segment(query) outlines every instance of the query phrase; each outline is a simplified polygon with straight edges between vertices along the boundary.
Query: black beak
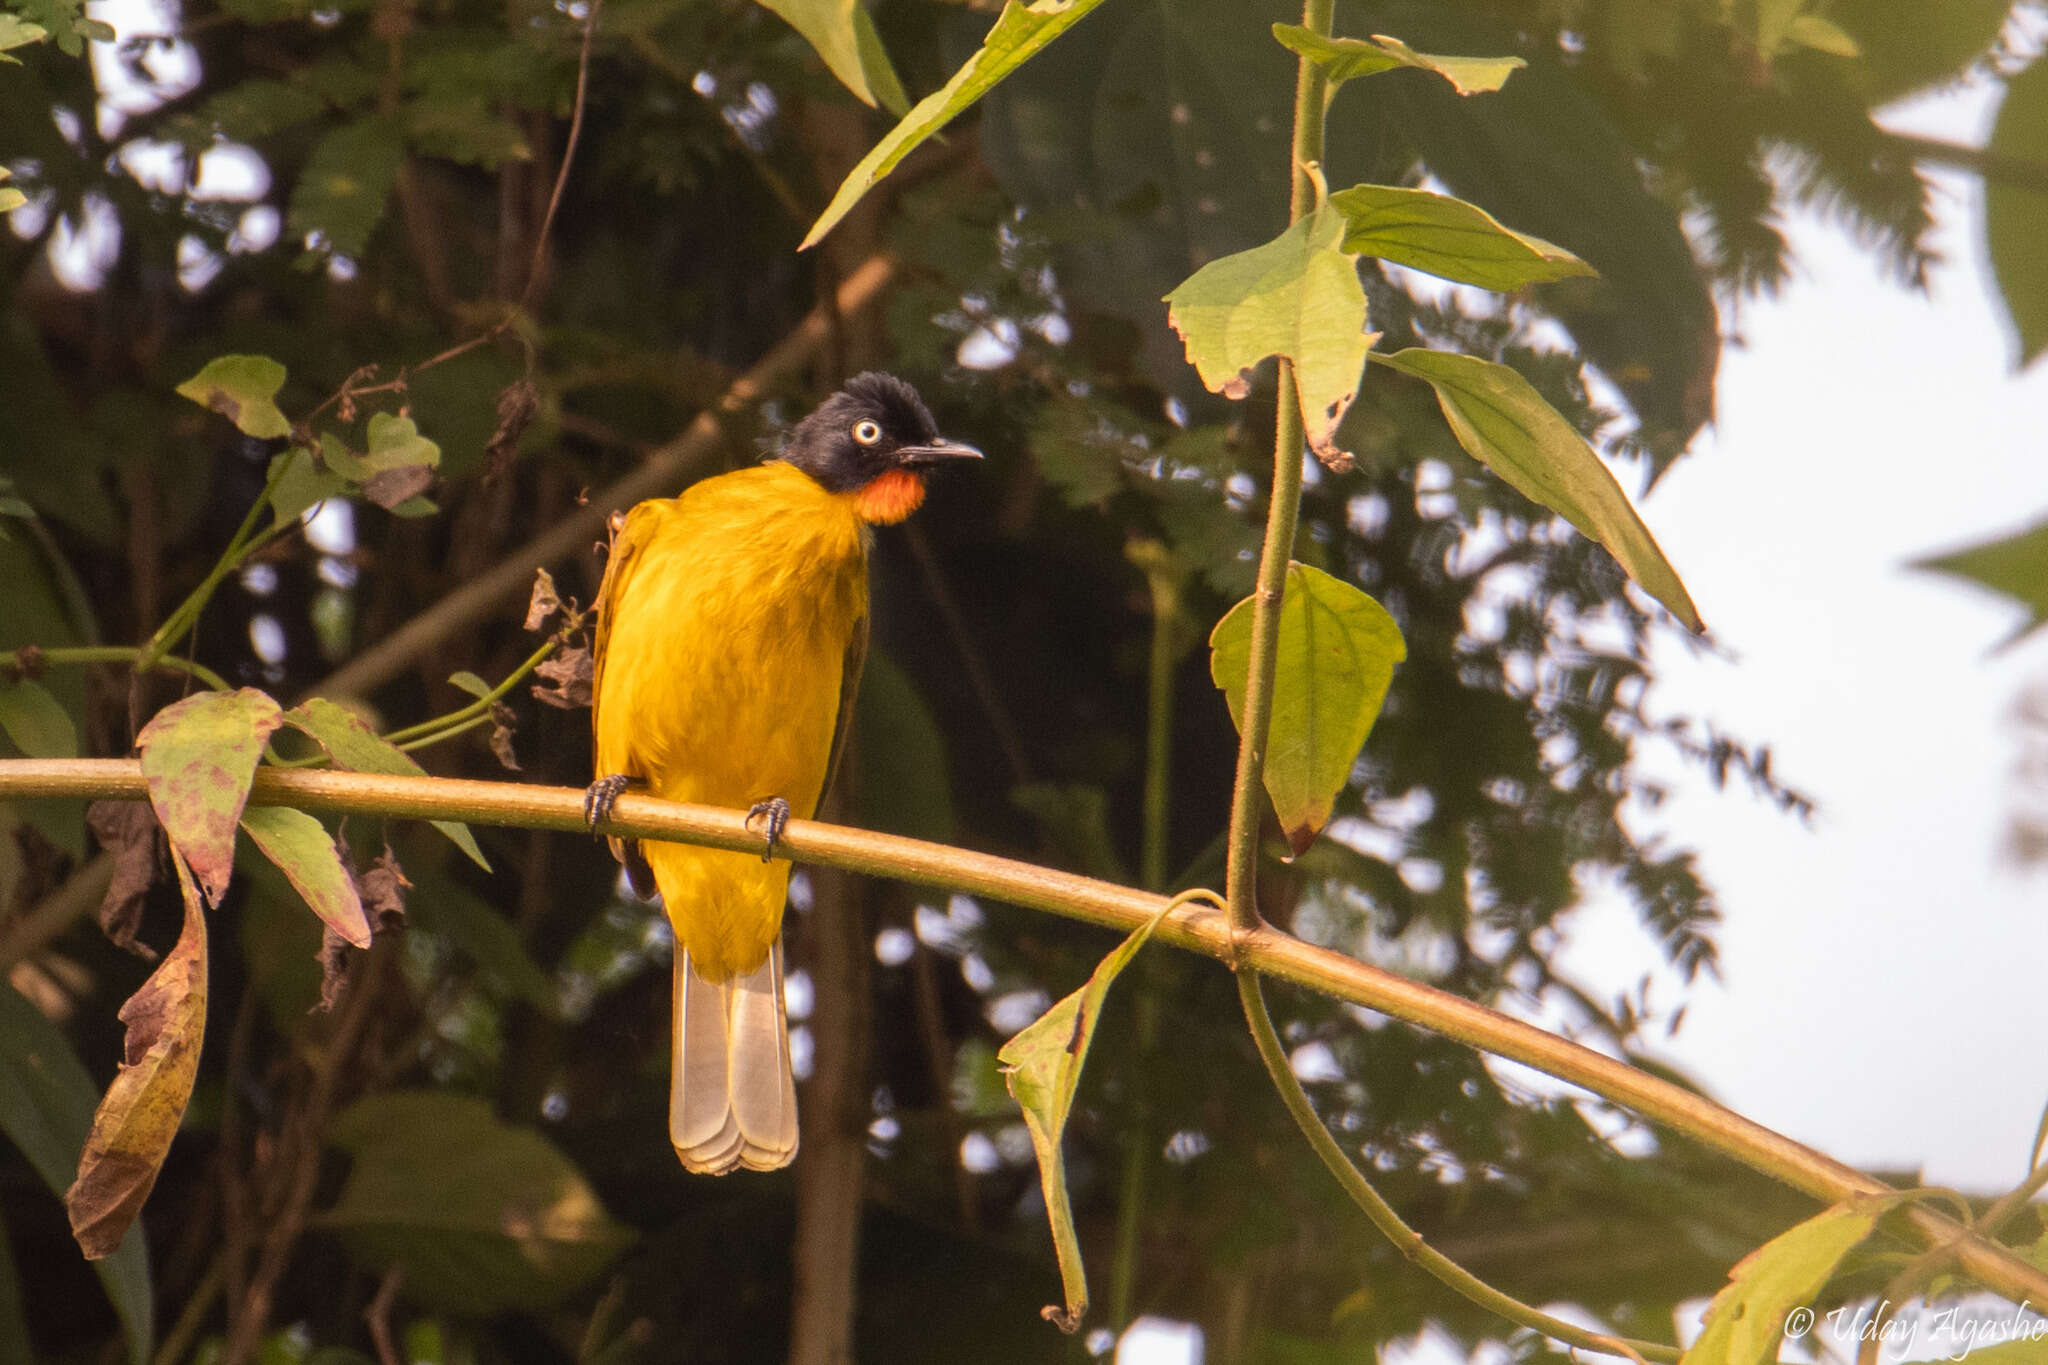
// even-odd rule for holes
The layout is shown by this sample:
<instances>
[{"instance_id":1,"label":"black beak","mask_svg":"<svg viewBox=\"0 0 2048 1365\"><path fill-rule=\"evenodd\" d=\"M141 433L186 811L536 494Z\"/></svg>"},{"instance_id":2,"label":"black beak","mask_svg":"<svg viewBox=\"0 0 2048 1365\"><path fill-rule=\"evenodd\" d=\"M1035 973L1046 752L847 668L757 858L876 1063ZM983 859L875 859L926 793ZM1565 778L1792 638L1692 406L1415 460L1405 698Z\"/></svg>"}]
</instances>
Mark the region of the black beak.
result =
<instances>
[{"instance_id":1,"label":"black beak","mask_svg":"<svg viewBox=\"0 0 2048 1365\"><path fill-rule=\"evenodd\" d=\"M899 447L895 453L897 460L904 465L934 465L949 461L968 459L979 460L984 458L983 452L971 445L940 438L926 444Z\"/></svg>"}]
</instances>

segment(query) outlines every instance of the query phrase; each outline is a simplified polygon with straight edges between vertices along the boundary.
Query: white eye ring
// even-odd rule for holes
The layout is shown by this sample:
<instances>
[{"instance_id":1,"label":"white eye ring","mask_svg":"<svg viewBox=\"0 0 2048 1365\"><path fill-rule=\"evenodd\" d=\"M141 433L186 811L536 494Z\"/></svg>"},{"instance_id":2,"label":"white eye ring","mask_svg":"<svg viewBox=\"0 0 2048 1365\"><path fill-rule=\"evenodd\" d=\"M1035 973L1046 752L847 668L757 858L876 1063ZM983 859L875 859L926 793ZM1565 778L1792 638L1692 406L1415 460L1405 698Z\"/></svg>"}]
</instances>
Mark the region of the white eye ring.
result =
<instances>
[{"instance_id":1,"label":"white eye ring","mask_svg":"<svg viewBox=\"0 0 2048 1365\"><path fill-rule=\"evenodd\" d=\"M853 425L852 434L855 441L864 446L874 446L881 439L882 430L877 422L871 419L864 419Z\"/></svg>"}]
</instances>

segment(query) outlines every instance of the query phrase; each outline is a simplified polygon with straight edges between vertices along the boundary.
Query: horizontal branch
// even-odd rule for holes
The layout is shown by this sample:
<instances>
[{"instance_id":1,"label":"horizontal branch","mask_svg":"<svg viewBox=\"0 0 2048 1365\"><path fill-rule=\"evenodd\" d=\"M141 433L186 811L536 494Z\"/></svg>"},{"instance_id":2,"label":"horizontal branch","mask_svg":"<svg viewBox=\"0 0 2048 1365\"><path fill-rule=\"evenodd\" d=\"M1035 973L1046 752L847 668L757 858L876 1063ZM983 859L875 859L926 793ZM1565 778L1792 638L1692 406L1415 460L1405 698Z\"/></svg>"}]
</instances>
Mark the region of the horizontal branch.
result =
<instances>
[{"instance_id":1,"label":"horizontal branch","mask_svg":"<svg viewBox=\"0 0 2048 1365\"><path fill-rule=\"evenodd\" d=\"M1376 1010L1576 1085L1826 1202L1890 1191L1890 1186L1686 1089L1492 1009L1303 941L1267 926L1233 935L1224 913L1192 902L1179 908L1154 934L1156 939ZM1168 904L1165 897L1023 862L906 838L811 821L790 820L779 846L791 859L967 893L1126 931L1137 928ZM497 782L263 768L257 771L250 801L324 811L583 832L583 791ZM626 793L619 798L608 833L757 852L763 841L740 812ZM0 760L0 798L143 799L147 788L134 760ZM1905 1214L1928 1245L1954 1244L1958 1263L1981 1283L2015 1301L2048 1302L2048 1275L1937 1212L1915 1205Z\"/></svg>"}]
</instances>

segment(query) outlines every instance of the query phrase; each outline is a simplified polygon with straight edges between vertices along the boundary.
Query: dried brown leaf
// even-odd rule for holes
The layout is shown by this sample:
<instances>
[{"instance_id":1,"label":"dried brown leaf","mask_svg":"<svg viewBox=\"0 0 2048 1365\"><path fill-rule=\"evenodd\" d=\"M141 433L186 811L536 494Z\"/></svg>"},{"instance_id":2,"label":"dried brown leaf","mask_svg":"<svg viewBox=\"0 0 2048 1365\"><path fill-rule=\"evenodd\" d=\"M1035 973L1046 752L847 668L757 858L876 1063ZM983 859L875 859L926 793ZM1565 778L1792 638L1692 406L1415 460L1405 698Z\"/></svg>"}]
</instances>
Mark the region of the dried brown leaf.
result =
<instances>
[{"instance_id":1,"label":"dried brown leaf","mask_svg":"<svg viewBox=\"0 0 2048 1365\"><path fill-rule=\"evenodd\" d=\"M588 648L577 647L562 651L538 665L535 671L554 685L546 688L535 685L532 690L536 700L563 710L590 706L593 695L593 662Z\"/></svg>"},{"instance_id":2,"label":"dried brown leaf","mask_svg":"<svg viewBox=\"0 0 2048 1365\"><path fill-rule=\"evenodd\" d=\"M527 613L524 622L524 630L536 631L542 628L549 617L561 610L562 603L551 575L545 568L538 568L536 573Z\"/></svg>"},{"instance_id":3,"label":"dried brown leaf","mask_svg":"<svg viewBox=\"0 0 2048 1365\"><path fill-rule=\"evenodd\" d=\"M380 471L371 475L362 485L363 495L377 505L388 510L397 508L412 498L424 494L434 481L435 471L430 465L414 464Z\"/></svg>"},{"instance_id":4,"label":"dried brown leaf","mask_svg":"<svg viewBox=\"0 0 2048 1365\"><path fill-rule=\"evenodd\" d=\"M411 889L413 885L405 875L393 851L387 845L381 855L365 870L355 875L357 887L366 911L370 914L379 930L396 928L403 923L406 913L404 891Z\"/></svg>"},{"instance_id":5,"label":"dried brown leaf","mask_svg":"<svg viewBox=\"0 0 2048 1365\"><path fill-rule=\"evenodd\" d=\"M156 953L136 940L147 894L161 870L158 821L147 801L101 801L88 806L86 821L113 865L112 877L99 911L99 921L108 938L118 946L154 961Z\"/></svg>"},{"instance_id":6,"label":"dried brown leaf","mask_svg":"<svg viewBox=\"0 0 2048 1365\"><path fill-rule=\"evenodd\" d=\"M491 712L494 724L489 743L493 753L504 768L513 771L521 771L521 766L517 760L512 740L517 727L517 717L510 707L498 702L493 706Z\"/></svg>"},{"instance_id":7,"label":"dried brown leaf","mask_svg":"<svg viewBox=\"0 0 2048 1365\"><path fill-rule=\"evenodd\" d=\"M496 405L498 424L484 450L487 466L486 481L496 479L508 471L517 454L517 445L539 409L539 391L530 378L523 377L500 391Z\"/></svg>"}]
</instances>

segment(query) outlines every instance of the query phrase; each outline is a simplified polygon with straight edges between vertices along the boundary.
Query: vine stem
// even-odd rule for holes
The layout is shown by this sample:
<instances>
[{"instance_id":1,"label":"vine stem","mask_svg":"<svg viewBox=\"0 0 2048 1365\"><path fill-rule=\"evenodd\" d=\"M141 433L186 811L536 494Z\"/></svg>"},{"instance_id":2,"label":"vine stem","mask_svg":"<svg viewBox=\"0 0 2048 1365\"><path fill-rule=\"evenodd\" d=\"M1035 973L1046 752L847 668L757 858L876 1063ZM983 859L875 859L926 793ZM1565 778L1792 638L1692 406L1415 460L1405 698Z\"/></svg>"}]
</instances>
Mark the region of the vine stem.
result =
<instances>
[{"instance_id":1,"label":"vine stem","mask_svg":"<svg viewBox=\"0 0 2048 1365\"><path fill-rule=\"evenodd\" d=\"M39 662L46 666L60 666L106 664L123 664L140 670L141 646L63 646L38 649ZM222 676L204 665L171 655L166 655L155 660L150 666L159 670L187 674L212 691L229 691L233 688Z\"/></svg>"},{"instance_id":2,"label":"vine stem","mask_svg":"<svg viewBox=\"0 0 2048 1365\"><path fill-rule=\"evenodd\" d=\"M1268 925L1237 931L1225 913L1186 903L1160 924L1154 938L1392 1016L1572 1083L1825 1202L1896 1192L1884 1183L1675 1084L1472 1001L1306 943ZM1168 897L1018 861L911 839L811 821L790 820L777 847L792 859L976 895L1129 933L1170 904ZM263 768L256 772L250 802L322 811L584 832L583 791L500 782ZM747 826L745 813L628 793L620 798L606 833L760 852L763 838ZM146 783L134 759L0 760L0 798L145 799ZM1916 1204L1904 1219L1929 1246L1953 1241L1959 1263L1982 1284L2014 1301L2048 1302L2048 1274L1944 1215Z\"/></svg>"}]
</instances>

